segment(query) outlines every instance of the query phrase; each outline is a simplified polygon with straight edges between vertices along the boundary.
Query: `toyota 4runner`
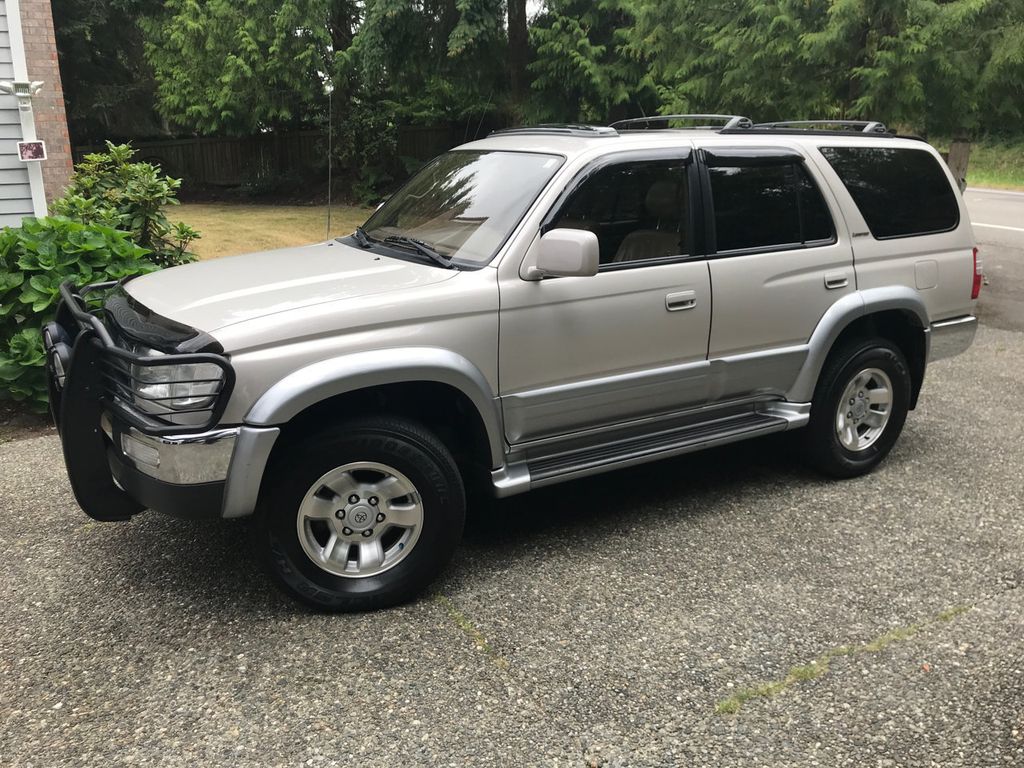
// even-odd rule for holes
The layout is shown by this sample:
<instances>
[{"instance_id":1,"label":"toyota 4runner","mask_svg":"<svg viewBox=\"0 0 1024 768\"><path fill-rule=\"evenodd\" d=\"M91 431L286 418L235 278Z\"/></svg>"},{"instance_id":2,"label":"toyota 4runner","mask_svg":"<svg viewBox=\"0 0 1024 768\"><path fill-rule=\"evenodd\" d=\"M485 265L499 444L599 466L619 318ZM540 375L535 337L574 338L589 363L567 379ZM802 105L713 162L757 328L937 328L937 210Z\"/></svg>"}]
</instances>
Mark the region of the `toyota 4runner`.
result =
<instances>
[{"instance_id":1,"label":"toyota 4runner","mask_svg":"<svg viewBox=\"0 0 1024 768\"><path fill-rule=\"evenodd\" d=\"M973 341L982 274L964 201L937 151L921 140L896 136L877 123L756 123L733 116L674 116L623 121L611 127L565 125L510 129L448 151L425 166L349 236L314 245L196 263L110 284L64 287L57 317L44 328L54 410L73 492L84 511L97 520L125 520L146 508L187 518L249 516L256 551L287 593L324 610L361 610L406 600L431 581L452 557L463 527L467 487L482 485L498 497L761 435L800 428L806 460L827 475L843 478L867 473L890 452L919 396L928 362L962 351Z\"/></svg>"}]
</instances>

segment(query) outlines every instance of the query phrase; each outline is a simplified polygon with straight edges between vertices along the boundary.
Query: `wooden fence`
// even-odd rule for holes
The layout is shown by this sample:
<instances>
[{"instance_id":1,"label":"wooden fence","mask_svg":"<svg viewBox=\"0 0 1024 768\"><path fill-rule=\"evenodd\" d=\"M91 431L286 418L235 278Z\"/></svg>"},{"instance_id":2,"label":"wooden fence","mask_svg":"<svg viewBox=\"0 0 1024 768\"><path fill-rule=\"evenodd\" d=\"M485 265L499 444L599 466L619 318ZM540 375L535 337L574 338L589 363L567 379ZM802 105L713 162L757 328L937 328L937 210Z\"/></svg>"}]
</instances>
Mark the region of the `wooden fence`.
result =
<instances>
[{"instance_id":1,"label":"wooden fence","mask_svg":"<svg viewBox=\"0 0 1024 768\"><path fill-rule=\"evenodd\" d=\"M267 134L248 137L198 138L131 142L138 151L136 159L160 165L166 174L195 184L225 186L235 186L259 176L291 173L305 176L322 174L326 168L327 136L323 131L304 131L287 134ZM444 125L440 126L401 126L398 131L397 156L426 160L472 137L465 137L462 127ZM73 150L74 162L79 162L85 154L103 150L101 146L76 146Z\"/></svg>"}]
</instances>

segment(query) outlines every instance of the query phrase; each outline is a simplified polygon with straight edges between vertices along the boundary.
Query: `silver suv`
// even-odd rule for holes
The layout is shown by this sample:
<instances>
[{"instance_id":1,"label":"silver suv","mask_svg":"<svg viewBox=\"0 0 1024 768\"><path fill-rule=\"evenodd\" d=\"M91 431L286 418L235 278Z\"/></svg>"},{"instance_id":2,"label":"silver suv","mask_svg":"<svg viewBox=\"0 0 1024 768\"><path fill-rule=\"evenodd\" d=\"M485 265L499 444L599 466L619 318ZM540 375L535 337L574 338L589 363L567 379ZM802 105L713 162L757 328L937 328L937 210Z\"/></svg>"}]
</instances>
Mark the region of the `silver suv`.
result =
<instances>
[{"instance_id":1,"label":"silver suv","mask_svg":"<svg viewBox=\"0 0 1024 768\"><path fill-rule=\"evenodd\" d=\"M610 127L542 126L501 131L437 157L394 194L353 235L314 245L197 263L112 284L65 288L57 319L44 329L51 374L51 399L73 491L85 513L98 520L124 520L146 508L188 518L252 516L254 548L287 593L323 610L359 610L394 604L422 590L450 560L463 530L467 488L482 486L498 497L752 437L799 428L808 462L840 479L867 473L887 456L918 398L928 362L966 349L976 333L973 313L982 277L966 208L949 171L933 148L921 140L897 137L877 123L752 123L743 117L676 116L623 122Z\"/></svg>"}]
</instances>

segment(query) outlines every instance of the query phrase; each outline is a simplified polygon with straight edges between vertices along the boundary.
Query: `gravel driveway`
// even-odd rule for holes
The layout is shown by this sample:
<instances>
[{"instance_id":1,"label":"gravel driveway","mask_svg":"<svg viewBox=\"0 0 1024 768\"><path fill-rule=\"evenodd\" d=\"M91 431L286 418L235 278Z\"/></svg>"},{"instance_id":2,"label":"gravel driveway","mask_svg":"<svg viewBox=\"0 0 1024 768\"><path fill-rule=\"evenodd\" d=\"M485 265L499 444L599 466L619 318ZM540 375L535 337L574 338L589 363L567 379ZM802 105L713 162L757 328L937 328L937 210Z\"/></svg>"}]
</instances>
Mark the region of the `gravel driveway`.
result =
<instances>
[{"instance_id":1,"label":"gravel driveway","mask_svg":"<svg viewBox=\"0 0 1024 768\"><path fill-rule=\"evenodd\" d=\"M967 354L931 368L922 398L890 460L871 476L841 483L824 481L799 467L785 438L764 440L566 485L498 503L474 517L456 563L428 596L409 606L371 615L323 616L306 613L276 594L247 555L245 522L195 525L148 513L123 524L95 524L78 511L66 482L57 438L45 435L0 445L0 766L232 765L237 766L549 765L554 766L1024 766L1024 318L1002 314ZM1015 248L994 246L985 252L989 265L1022 258Z\"/></svg>"},{"instance_id":2,"label":"gravel driveway","mask_svg":"<svg viewBox=\"0 0 1024 768\"><path fill-rule=\"evenodd\" d=\"M821 481L794 463L786 439L763 441L569 485L496 504L473 522L457 563L430 596L404 608L371 615L327 617L304 613L277 595L248 559L244 523L188 524L148 513L125 524L93 524L74 507L54 436L0 444L0 628L0 765L397 765L1024 765L1024 591L1024 431L1018 405L1024 398L1024 357L1019 332L984 329L969 354L934 366L921 404L890 460L872 476L842 483Z\"/></svg>"}]
</instances>

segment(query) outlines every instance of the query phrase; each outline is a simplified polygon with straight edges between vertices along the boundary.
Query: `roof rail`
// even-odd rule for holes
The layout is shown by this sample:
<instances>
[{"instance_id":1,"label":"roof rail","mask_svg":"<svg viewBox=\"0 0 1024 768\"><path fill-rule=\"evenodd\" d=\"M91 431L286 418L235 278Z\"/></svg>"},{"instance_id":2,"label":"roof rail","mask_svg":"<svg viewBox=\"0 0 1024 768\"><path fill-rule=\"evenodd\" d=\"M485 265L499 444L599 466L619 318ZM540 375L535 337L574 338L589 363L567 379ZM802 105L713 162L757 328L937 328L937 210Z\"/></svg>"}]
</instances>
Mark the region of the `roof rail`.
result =
<instances>
[{"instance_id":1,"label":"roof rail","mask_svg":"<svg viewBox=\"0 0 1024 768\"><path fill-rule=\"evenodd\" d=\"M795 121L772 122L752 124L754 129L797 129L814 130L819 127L830 126L837 126L844 130L855 129L863 133L879 133L886 134L890 132L883 123L876 121L844 120L799 120Z\"/></svg>"},{"instance_id":2,"label":"roof rail","mask_svg":"<svg viewBox=\"0 0 1024 768\"><path fill-rule=\"evenodd\" d=\"M590 137L606 137L619 135L613 127L582 124L540 124L532 126L520 126L494 130L488 136L516 134L523 135L566 135Z\"/></svg>"},{"instance_id":3,"label":"roof rail","mask_svg":"<svg viewBox=\"0 0 1024 768\"><path fill-rule=\"evenodd\" d=\"M716 129L721 130L750 128L753 124L749 118L736 115L710 114L672 114L670 115L658 115L620 120L612 123L610 128L632 130L634 126L645 126L641 130L649 129L651 123L660 122L666 123L661 129L670 128L667 124L669 120L684 121L720 121L722 125L711 125L707 124L686 126L679 126L679 128L698 129Z\"/></svg>"}]
</instances>

